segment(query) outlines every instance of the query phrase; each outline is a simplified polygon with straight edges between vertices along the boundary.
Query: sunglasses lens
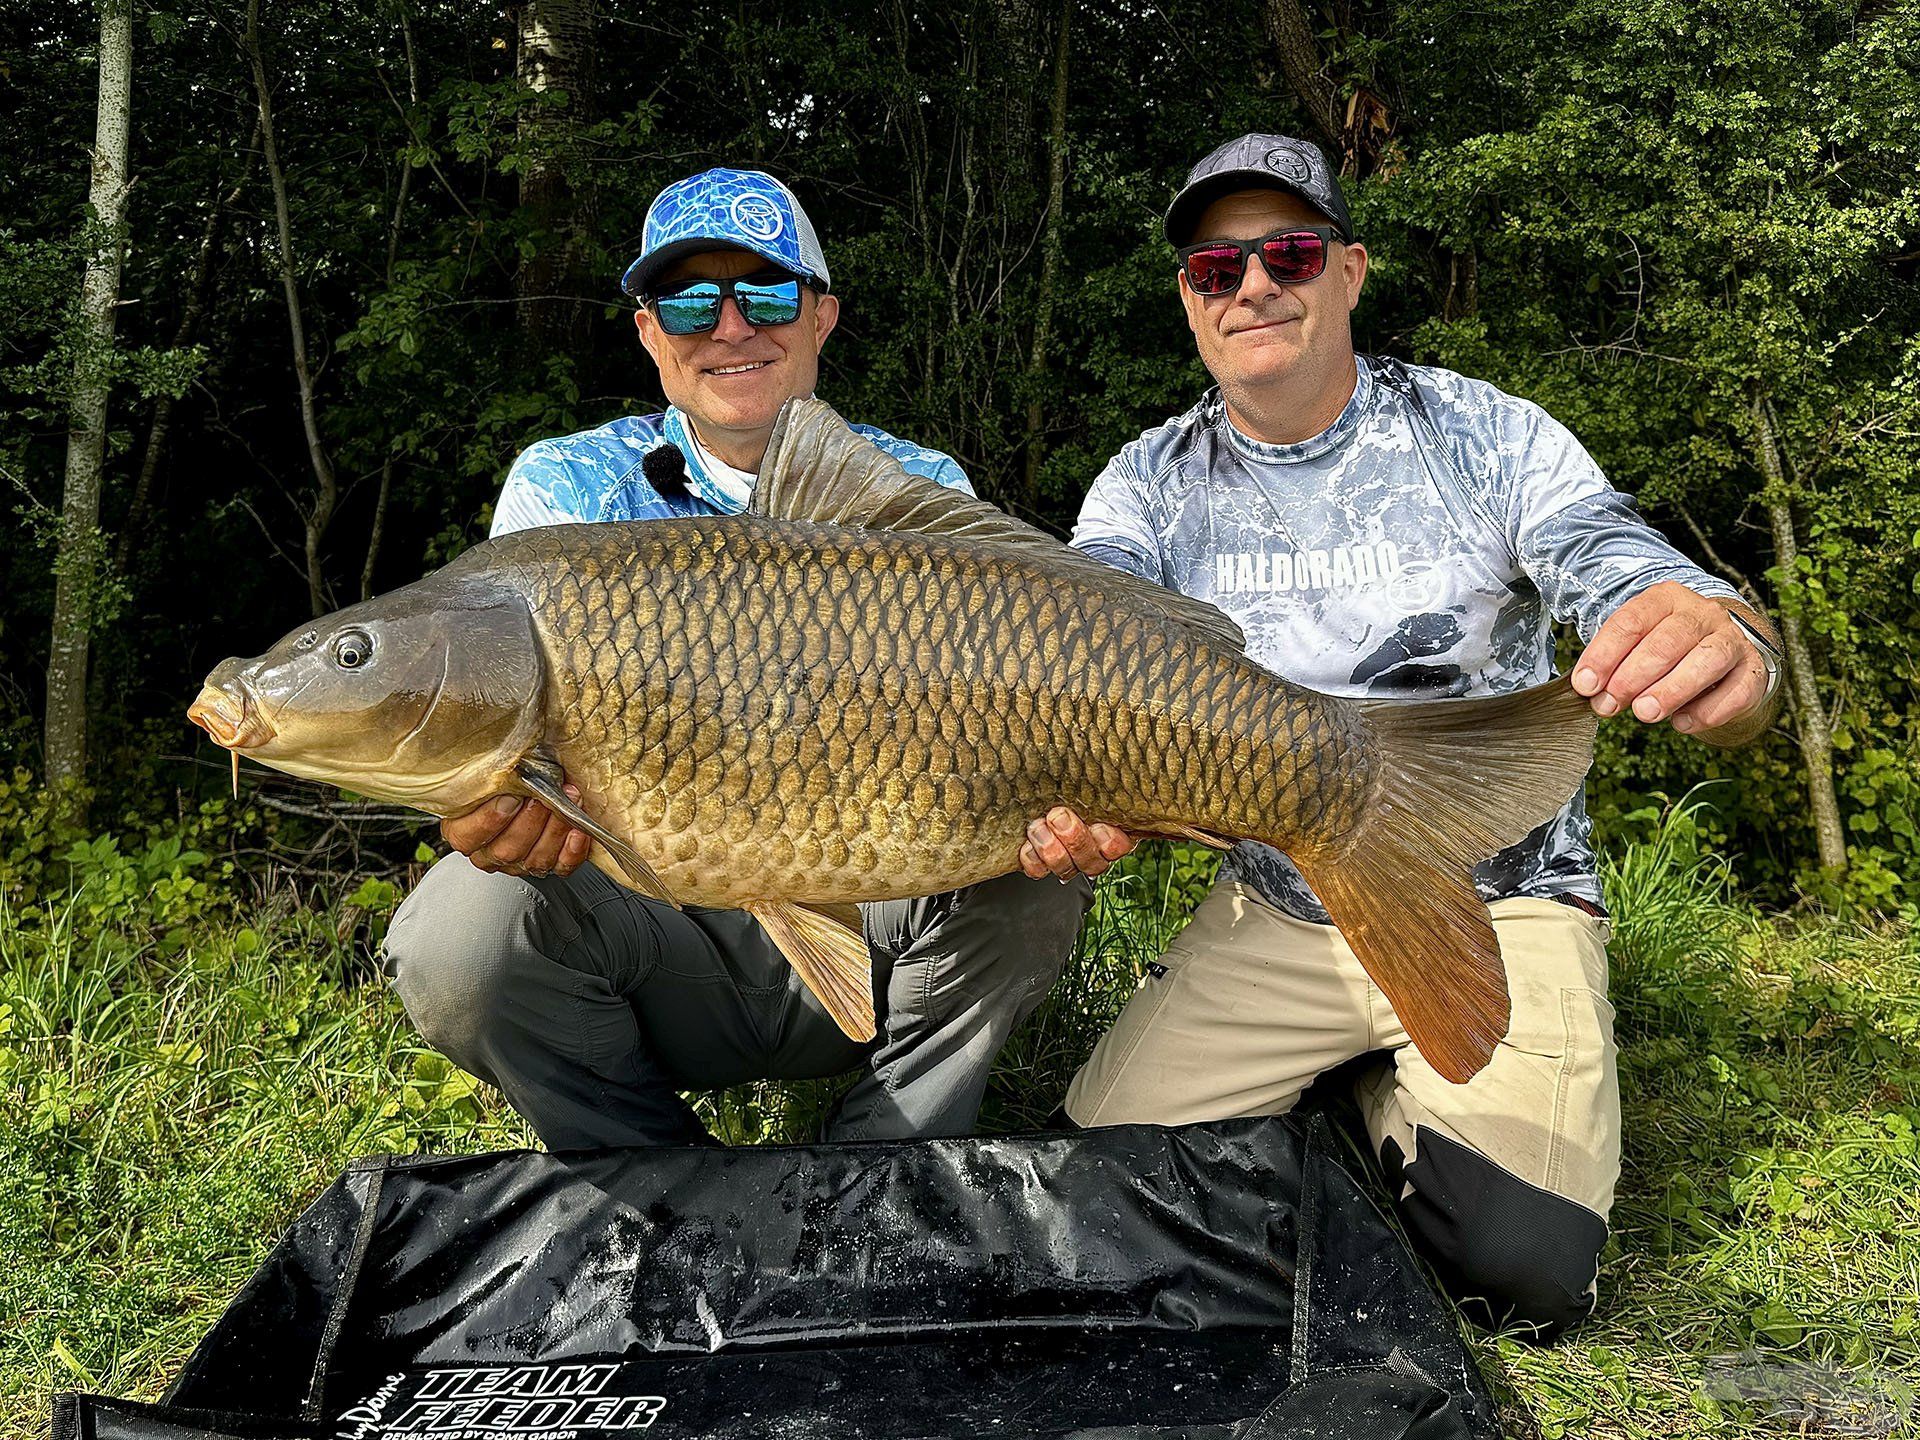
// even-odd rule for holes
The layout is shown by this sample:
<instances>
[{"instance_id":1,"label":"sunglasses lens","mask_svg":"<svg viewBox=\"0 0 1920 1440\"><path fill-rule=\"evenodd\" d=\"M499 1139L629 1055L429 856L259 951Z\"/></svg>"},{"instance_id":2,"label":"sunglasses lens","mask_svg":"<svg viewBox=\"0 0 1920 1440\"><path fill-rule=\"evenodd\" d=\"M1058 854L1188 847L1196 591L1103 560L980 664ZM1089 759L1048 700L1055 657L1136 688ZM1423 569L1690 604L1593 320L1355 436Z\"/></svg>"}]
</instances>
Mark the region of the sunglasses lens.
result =
<instances>
[{"instance_id":1,"label":"sunglasses lens","mask_svg":"<svg viewBox=\"0 0 1920 1440\"><path fill-rule=\"evenodd\" d=\"M1295 232L1268 239L1261 247L1261 259L1273 281L1282 284L1297 284L1312 280L1323 272L1326 261L1326 245L1319 235L1308 232Z\"/></svg>"},{"instance_id":2,"label":"sunglasses lens","mask_svg":"<svg viewBox=\"0 0 1920 1440\"><path fill-rule=\"evenodd\" d=\"M656 297L654 301L655 312L663 330L670 335L688 335L712 330L717 324L721 300L719 286L701 283L689 286L675 293Z\"/></svg>"},{"instance_id":3,"label":"sunglasses lens","mask_svg":"<svg viewBox=\"0 0 1920 1440\"><path fill-rule=\"evenodd\" d=\"M1224 246L1202 250L1189 254L1184 261L1188 284L1196 294L1208 296L1224 294L1237 288L1243 276L1243 258L1237 247Z\"/></svg>"},{"instance_id":4,"label":"sunglasses lens","mask_svg":"<svg viewBox=\"0 0 1920 1440\"><path fill-rule=\"evenodd\" d=\"M738 283L735 288L735 298L747 322L755 327L789 324L798 318L801 306L799 281L785 281L771 284Z\"/></svg>"}]
</instances>

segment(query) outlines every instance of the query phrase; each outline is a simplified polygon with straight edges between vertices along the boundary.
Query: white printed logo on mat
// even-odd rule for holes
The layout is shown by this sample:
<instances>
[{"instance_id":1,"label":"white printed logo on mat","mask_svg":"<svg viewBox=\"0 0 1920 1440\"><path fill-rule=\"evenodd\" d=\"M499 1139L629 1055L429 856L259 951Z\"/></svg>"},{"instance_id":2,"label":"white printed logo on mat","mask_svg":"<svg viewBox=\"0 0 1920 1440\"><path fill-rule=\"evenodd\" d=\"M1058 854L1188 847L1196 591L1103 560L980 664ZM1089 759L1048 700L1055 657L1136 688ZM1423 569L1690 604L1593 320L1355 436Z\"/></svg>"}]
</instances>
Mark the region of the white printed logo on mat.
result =
<instances>
[{"instance_id":1,"label":"white printed logo on mat","mask_svg":"<svg viewBox=\"0 0 1920 1440\"><path fill-rule=\"evenodd\" d=\"M334 1440L510 1440L584 1440L588 1436L650 1428L663 1412L667 1401L661 1396L608 1393L610 1383L621 1368L617 1363L443 1368L391 1376L370 1396L339 1414Z\"/></svg>"}]
</instances>

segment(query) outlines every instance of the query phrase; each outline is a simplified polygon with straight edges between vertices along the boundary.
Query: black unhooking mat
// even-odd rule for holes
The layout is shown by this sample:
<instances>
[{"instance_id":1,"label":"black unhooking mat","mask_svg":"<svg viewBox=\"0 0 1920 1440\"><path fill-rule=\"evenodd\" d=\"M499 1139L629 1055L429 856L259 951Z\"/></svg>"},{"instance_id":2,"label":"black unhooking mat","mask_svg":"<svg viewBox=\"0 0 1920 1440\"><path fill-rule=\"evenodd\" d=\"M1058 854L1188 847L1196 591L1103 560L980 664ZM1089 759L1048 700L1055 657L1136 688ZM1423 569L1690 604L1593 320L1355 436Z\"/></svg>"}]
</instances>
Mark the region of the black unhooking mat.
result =
<instances>
[{"instance_id":1,"label":"black unhooking mat","mask_svg":"<svg viewBox=\"0 0 1920 1440\"><path fill-rule=\"evenodd\" d=\"M1451 1321L1377 1211L1328 1153L1324 1123L1274 1119L986 1139L780 1148L671 1148L553 1156L520 1152L461 1158L381 1158L357 1162L301 1216L188 1361L160 1406L64 1395L55 1402L55 1440L591 1440L644 1429L652 1437L831 1437L836 1440L972 1437L1439 1440L1497 1435L1494 1410Z\"/></svg>"}]
</instances>

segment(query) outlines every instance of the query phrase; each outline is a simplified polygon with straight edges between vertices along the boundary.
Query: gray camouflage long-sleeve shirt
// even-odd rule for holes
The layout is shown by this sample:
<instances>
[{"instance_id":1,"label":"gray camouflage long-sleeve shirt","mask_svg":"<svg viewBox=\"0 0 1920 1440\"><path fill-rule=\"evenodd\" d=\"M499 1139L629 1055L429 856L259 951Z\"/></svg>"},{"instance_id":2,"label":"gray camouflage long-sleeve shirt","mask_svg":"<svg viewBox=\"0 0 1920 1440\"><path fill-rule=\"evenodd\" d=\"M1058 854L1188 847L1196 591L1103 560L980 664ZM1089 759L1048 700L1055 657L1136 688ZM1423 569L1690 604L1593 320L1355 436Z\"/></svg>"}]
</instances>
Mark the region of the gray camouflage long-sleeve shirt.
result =
<instances>
[{"instance_id":1,"label":"gray camouflage long-sleeve shirt","mask_svg":"<svg viewBox=\"0 0 1920 1440\"><path fill-rule=\"evenodd\" d=\"M1703 572L1646 523L1628 497L1613 489L1581 443L1539 406L1448 370L1361 359L1356 392L1331 428L1297 445L1270 445L1245 437L1230 424L1218 392L1124 447L1097 478L1083 503L1072 544L1120 568L1216 604L1245 630L1250 658L1281 675L1322 692L1356 696L1453 696L1514 690L1552 678L1554 620L1572 622L1585 641L1620 605L1655 583L1673 579L1706 596L1738 600L1737 591ZM1601 899L1583 800L1577 796L1556 818L1477 868L1482 896ZM1291 861L1267 846L1244 841L1226 866L1279 909L1326 924L1326 914Z\"/></svg>"}]
</instances>

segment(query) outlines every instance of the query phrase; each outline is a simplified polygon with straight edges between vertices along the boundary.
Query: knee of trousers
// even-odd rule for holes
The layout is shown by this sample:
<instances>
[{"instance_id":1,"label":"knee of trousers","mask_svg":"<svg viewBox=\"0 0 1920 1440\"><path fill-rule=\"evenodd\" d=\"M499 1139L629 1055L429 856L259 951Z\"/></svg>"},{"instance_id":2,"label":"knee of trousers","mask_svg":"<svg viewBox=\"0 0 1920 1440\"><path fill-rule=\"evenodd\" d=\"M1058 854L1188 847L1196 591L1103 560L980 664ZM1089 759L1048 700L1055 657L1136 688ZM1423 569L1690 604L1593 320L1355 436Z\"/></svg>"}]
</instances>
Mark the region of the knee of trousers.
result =
<instances>
[{"instance_id":1,"label":"knee of trousers","mask_svg":"<svg viewBox=\"0 0 1920 1440\"><path fill-rule=\"evenodd\" d=\"M1064 885L1053 879L1034 880L1020 873L985 881L960 894L959 906L974 941L969 970L977 977L992 977L1006 987L1029 986L1041 992L1057 978L1071 952L1094 893L1090 882L1079 876Z\"/></svg>"},{"instance_id":2,"label":"knee of trousers","mask_svg":"<svg viewBox=\"0 0 1920 1440\"><path fill-rule=\"evenodd\" d=\"M414 1026L433 1047L463 1063L479 1055L490 1021L504 1013L501 1001L515 975L535 953L529 934L534 911L542 902L535 888L524 879L479 871L463 855L453 854L436 863L394 915L385 942L386 968Z\"/></svg>"},{"instance_id":3,"label":"knee of trousers","mask_svg":"<svg viewBox=\"0 0 1920 1440\"><path fill-rule=\"evenodd\" d=\"M1397 1194L1401 1219L1450 1292L1478 1325L1511 1329L1526 1339L1548 1340L1589 1315L1594 1307L1599 1257L1608 1235L1605 1219L1582 1205L1524 1181L1470 1148L1423 1126L1416 1129L1416 1160L1403 1164L1397 1142L1389 1138L1382 1153L1390 1193Z\"/></svg>"}]
</instances>

